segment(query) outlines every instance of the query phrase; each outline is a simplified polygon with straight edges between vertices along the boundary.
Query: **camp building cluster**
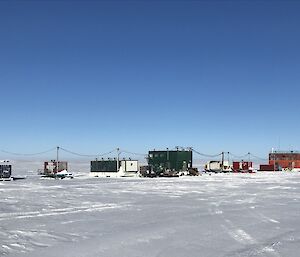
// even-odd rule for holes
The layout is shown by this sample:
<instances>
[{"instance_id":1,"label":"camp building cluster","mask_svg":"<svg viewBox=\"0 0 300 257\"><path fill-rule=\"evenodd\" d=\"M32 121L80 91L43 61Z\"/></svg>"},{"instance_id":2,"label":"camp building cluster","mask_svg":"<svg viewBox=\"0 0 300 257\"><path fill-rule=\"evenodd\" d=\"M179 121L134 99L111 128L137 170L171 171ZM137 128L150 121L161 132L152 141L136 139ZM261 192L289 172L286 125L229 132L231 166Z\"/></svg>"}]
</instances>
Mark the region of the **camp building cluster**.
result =
<instances>
[{"instance_id":1,"label":"camp building cluster","mask_svg":"<svg viewBox=\"0 0 300 257\"><path fill-rule=\"evenodd\" d=\"M95 177L134 177L138 176L147 177L176 177L184 175L194 176L199 174L198 168L193 166L193 151L190 147L189 149L163 150L157 150L149 151L147 157L147 165L139 165L139 161L128 158L119 159L118 154L116 158L98 159L91 161L90 166L90 176ZM279 151L272 151L269 155L269 160L268 164L261 164L258 170L263 171L279 171L283 170L288 171L300 171L300 153L293 151L287 151L283 152ZM253 162L244 160L240 160L231 162L225 159L225 153L221 153L221 160L216 160L208 161L204 167L204 171L209 172L246 172L250 173L256 171L253 167ZM55 174L64 170L67 170L67 162L45 162L44 170L44 174L47 175ZM58 170L56 167L58 164Z\"/></svg>"},{"instance_id":2,"label":"camp building cluster","mask_svg":"<svg viewBox=\"0 0 300 257\"><path fill-rule=\"evenodd\" d=\"M158 150L149 151L147 157L147 165L139 165L139 160L127 158L120 159L118 153L116 158L96 159L90 162L90 176L95 177L135 177L139 176L146 177L177 177L185 175L195 176L199 174L198 168L193 166L193 148L183 149L177 149L175 150ZM292 151L272 151L269 155L269 163L259 165L259 171L300 171L300 152ZM229 160L225 160L224 151L221 155L221 160L214 160L208 161L202 171L209 172L256 172L249 157L248 161L242 160L234 161L230 163ZM44 162L44 168L39 170L39 174L45 177L64 178L68 177L73 179L73 175L68 170L68 163L65 161L58 161L58 159ZM10 180L12 175L12 164L8 161L0 161L0 180Z\"/></svg>"}]
</instances>

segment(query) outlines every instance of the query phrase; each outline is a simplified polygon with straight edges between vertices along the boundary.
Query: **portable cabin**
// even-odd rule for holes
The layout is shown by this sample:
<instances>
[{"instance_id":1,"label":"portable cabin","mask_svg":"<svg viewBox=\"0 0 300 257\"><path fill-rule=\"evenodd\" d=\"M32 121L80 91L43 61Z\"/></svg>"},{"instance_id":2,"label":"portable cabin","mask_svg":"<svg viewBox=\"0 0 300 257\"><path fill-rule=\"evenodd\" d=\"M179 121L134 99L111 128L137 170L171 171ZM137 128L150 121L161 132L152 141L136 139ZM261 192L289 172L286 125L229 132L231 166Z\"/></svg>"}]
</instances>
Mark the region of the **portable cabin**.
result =
<instances>
[{"instance_id":1,"label":"portable cabin","mask_svg":"<svg viewBox=\"0 0 300 257\"><path fill-rule=\"evenodd\" d=\"M12 166L8 160L1 160L0 163L0 181L6 181L11 180L12 168Z\"/></svg>"},{"instance_id":2,"label":"portable cabin","mask_svg":"<svg viewBox=\"0 0 300 257\"><path fill-rule=\"evenodd\" d=\"M68 169L68 163L65 161L60 161L50 160L52 161L48 161L44 162L44 175L54 175L58 173L58 172L67 171Z\"/></svg>"}]
</instances>

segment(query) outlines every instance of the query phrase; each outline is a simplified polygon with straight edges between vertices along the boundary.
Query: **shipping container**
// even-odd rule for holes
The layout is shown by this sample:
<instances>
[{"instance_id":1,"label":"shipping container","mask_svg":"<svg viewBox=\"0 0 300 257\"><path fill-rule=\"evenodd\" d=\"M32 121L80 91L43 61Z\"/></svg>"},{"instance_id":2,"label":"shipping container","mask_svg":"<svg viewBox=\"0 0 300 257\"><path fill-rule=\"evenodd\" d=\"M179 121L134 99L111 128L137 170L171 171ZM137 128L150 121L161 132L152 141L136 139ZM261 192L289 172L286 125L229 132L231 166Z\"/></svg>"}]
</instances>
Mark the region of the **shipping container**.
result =
<instances>
[{"instance_id":1,"label":"shipping container","mask_svg":"<svg viewBox=\"0 0 300 257\"><path fill-rule=\"evenodd\" d=\"M265 164L261 164L260 167L260 169L258 170L263 171L277 171L276 167L273 166L275 165Z\"/></svg>"}]
</instances>

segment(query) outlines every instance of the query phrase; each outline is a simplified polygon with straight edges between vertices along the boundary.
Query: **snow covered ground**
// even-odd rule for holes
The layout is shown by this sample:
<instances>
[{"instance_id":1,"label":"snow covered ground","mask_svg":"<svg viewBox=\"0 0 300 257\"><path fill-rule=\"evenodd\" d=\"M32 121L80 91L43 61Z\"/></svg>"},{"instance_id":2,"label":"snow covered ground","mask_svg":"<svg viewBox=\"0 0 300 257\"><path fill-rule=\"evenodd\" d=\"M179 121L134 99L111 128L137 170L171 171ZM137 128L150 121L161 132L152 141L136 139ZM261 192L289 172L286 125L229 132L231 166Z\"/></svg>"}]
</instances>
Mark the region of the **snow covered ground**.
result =
<instances>
[{"instance_id":1,"label":"snow covered ground","mask_svg":"<svg viewBox=\"0 0 300 257\"><path fill-rule=\"evenodd\" d=\"M283 256L288 257L299 256L300 236L300 173L258 173L254 174L205 174L199 177L139 179L121 179L79 178L71 180L43 180L32 177L22 181L0 182L0 256L61 257L112 257L116 256L129 257L153 256L158 257L191 257L195 256L214 257L226 256L230 257L241 256Z\"/></svg>"}]
</instances>

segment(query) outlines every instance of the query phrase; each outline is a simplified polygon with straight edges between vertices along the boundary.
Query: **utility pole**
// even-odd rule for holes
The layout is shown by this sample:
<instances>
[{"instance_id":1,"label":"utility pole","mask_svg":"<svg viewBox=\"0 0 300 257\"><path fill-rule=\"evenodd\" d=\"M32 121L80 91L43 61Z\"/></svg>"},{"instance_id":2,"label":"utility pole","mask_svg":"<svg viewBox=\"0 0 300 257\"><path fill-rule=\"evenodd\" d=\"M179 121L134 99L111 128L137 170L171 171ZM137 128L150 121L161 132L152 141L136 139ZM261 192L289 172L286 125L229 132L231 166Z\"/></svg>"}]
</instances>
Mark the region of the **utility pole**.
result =
<instances>
[{"instance_id":1,"label":"utility pole","mask_svg":"<svg viewBox=\"0 0 300 257\"><path fill-rule=\"evenodd\" d=\"M224 168L224 152L222 152L222 156L221 167L222 172Z\"/></svg>"},{"instance_id":2,"label":"utility pole","mask_svg":"<svg viewBox=\"0 0 300 257\"><path fill-rule=\"evenodd\" d=\"M169 148L166 148L167 152L167 161L169 161Z\"/></svg>"},{"instance_id":3,"label":"utility pole","mask_svg":"<svg viewBox=\"0 0 300 257\"><path fill-rule=\"evenodd\" d=\"M275 173L275 167L276 169L275 165L276 167L275 162L275 152L273 147L272 150L272 158L270 159L273 159L273 169Z\"/></svg>"},{"instance_id":4,"label":"utility pole","mask_svg":"<svg viewBox=\"0 0 300 257\"><path fill-rule=\"evenodd\" d=\"M169 148L166 148L167 152L167 169L170 169L169 154Z\"/></svg>"},{"instance_id":5,"label":"utility pole","mask_svg":"<svg viewBox=\"0 0 300 257\"><path fill-rule=\"evenodd\" d=\"M56 165L56 174L59 170L59 146L57 146L57 152Z\"/></svg>"},{"instance_id":6,"label":"utility pole","mask_svg":"<svg viewBox=\"0 0 300 257\"><path fill-rule=\"evenodd\" d=\"M115 149L117 150L117 172L119 172L119 167L120 169L119 162L120 148Z\"/></svg>"},{"instance_id":7,"label":"utility pole","mask_svg":"<svg viewBox=\"0 0 300 257\"><path fill-rule=\"evenodd\" d=\"M250 160L251 156L250 158L250 152L248 152L248 172L250 169Z\"/></svg>"}]
</instances>

